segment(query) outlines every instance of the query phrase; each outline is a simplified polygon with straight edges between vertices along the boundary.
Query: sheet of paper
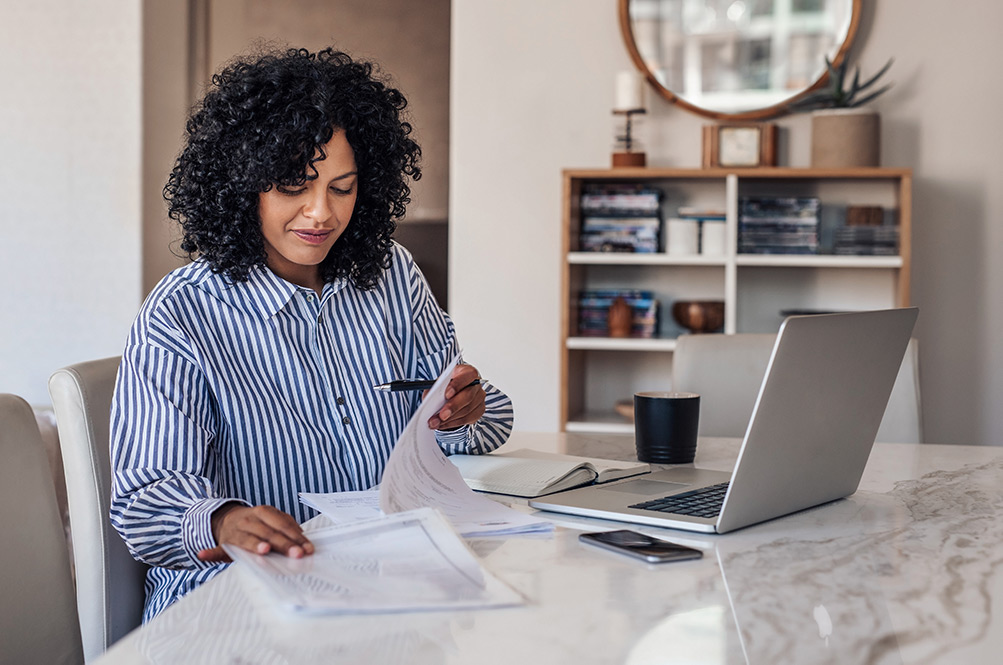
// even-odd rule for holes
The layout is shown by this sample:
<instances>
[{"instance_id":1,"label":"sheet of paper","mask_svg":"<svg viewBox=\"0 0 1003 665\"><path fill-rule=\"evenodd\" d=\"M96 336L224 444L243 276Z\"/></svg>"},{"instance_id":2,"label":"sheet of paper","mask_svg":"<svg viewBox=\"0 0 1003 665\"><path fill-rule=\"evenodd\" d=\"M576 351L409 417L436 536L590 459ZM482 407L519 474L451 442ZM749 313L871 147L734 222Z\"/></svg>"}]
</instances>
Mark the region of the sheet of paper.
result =
<instances>
[{"instance_id":1,"label":"sheet of paper","mask_svg":"<svg viewBox=\"0 0 1003 665\"><path fill-rule=\"evenodd\" d=\"M325 493L299 493L300 501L325 515L335 524L343 524L378 517L383 514L379 507L379 493L377 489L372 490Z\"/></svg>"},{"instance_id":2,"label":"sheet of paper","mask_svg":"<svg viewBox=\"0 0 1003 665\"><path fill-rule=\"evenodd\" d=\"M426 396L398 439L385 469L379 491L379 506L384 513L389 514L429 506L441 509L460 533L467 536L534 531L544 531L554 529L552 523L517 511L476 493L468 487L457 469L442 452L427 422L445 403L445 390L459 357L456 357L444 370Z\"/></svg>"},{"instance_id":3,"label":"sheet of paper","mask_svg":"<svg viewBox=\"0 0 1003 665\"><path fill-rule=\"evenodd\" d=\"M492 512L480 512L470 516L466 510L454 511L452 516L445 509L443 512L459 534L465 537L478 537L546 532L553 530L554 526L551 520L542 520L491 501L499 510L495 513L493 507L487 506ZM379 490L327 493L300 493L301 502L321 512L336 524L343 524L365 519L372 519L383 514L379 507Z\"/></svg>"},{"instance_id":4,"label":"sheet of paper","mask_svg":"<svg viewBox=\"0 0 1003 665\"><path fill-rule=\"evenodd\" d=\"M230 556L271 588L283 605L304 613L376 613L452 609L470 609L519 605L524 601L517 593L486 571L440 513L429 507L310 532L316 549L313 555L294 560L279 554L258 555L235 547L224 546Z\"/></svg>"}]
</instances>

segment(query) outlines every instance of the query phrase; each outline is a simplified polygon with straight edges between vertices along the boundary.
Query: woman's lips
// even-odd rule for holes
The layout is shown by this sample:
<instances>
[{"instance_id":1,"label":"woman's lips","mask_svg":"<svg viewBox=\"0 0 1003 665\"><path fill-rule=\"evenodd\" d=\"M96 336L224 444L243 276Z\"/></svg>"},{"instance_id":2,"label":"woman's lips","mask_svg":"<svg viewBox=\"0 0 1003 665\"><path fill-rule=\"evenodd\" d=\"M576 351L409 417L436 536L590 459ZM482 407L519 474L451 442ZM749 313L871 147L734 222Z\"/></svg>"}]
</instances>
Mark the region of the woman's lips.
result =
<instances>
[{"instance_id":1,"label":"woman's lips","mask_svg":"<svg viewBox=\"0 0 1003 665\"><path fill-rule=\"evenodd\" d=\"M318 245L323 243L328 238L332 231L328 230L323 231L301 230L293 230L293 232L297 237L306 242L311 244Z\"/></svg>"}]
</instances>

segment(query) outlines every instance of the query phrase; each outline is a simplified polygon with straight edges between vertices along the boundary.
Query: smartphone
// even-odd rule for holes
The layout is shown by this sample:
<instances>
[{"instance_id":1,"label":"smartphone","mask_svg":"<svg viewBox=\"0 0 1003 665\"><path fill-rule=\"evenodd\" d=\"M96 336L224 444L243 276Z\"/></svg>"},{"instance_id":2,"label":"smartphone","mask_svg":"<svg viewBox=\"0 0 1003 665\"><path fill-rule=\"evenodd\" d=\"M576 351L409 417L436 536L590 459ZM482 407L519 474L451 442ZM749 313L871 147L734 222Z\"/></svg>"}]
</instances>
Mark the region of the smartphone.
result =
<instances>
[{"instance_id":1,"label":"smartphone","mask_svg":"<svg viewBox=\"0 0 1003 665\"><path fill-rule=\"evenodd\" d=\"M629 530L616 530L612 531L580 534L578 539L582 542L640 559L650 563L657 563L688 560L701 558L703 554L700 550L676 544Z\"/></svg>"}]
</instances>

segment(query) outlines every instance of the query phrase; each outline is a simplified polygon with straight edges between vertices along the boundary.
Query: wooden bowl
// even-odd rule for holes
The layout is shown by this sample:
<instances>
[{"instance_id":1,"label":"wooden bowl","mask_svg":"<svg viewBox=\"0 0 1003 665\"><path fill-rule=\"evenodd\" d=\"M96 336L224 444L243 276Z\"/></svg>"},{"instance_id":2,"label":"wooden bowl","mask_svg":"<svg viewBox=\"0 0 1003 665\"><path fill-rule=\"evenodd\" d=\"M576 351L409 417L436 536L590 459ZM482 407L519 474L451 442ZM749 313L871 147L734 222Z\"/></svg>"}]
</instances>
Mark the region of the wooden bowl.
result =
<instances>
[{"instance_id":1,"label":"wooden bowl","mask_svg":"<svg viewBox=\"0 0 1003 665\"><path fill-rule=\"evenodd\" d=\"M682 327L693 333L707 333L719 330L724 325L724 302L720 300L703 300L699 301L676 301L672 306L672 317Z\"/></svg>"}]
</instances>

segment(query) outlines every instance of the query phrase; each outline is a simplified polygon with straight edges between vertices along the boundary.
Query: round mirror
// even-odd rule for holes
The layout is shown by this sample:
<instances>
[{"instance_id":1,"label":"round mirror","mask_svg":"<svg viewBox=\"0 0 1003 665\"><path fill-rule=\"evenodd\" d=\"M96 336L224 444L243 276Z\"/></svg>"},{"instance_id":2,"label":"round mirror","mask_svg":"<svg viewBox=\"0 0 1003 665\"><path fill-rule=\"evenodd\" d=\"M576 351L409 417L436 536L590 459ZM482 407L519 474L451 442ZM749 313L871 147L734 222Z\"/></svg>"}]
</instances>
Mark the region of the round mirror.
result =
<instances>
[{"instance_id":1,"label":"round mirror","mask_svg":"<svg viewBox=\"0 0 1003 665\"><path fill-rule=\"evenodd\" d=\"M843 60L856 32L860 14L860 0L619 0L620 27L633 61L663 97L699 115L719 119L752 120L782 115L793 98L824 84L826 77L825 57L837 64Z\"/></svg>"}]
</instances>

